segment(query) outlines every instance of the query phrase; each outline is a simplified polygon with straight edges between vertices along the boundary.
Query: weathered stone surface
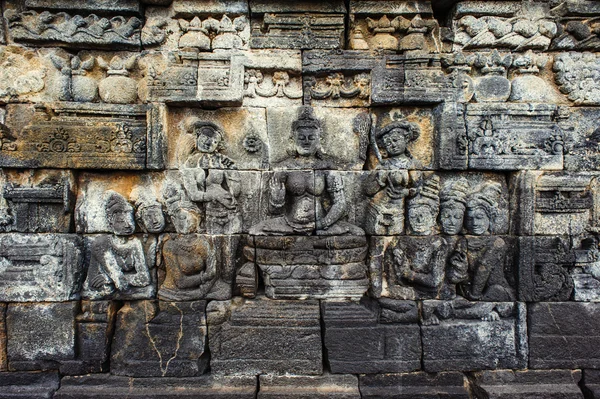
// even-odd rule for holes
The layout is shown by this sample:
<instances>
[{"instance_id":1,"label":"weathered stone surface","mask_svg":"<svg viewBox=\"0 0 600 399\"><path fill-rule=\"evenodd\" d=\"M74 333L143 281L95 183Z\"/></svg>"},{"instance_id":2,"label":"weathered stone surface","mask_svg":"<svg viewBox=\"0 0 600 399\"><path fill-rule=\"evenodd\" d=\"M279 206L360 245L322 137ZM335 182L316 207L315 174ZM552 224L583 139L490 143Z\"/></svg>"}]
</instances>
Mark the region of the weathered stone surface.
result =
<instances>
[{"instance_id":1,"label":"weathered stone surface","mask_svg":"<svg viewBox=\"0 0 600 399\"><path fill-rule=\"evenodd\" d=\"M540 397L551 399L580 399L584 397L581 390L578 385L581 379L581 370L576 370L572 371L568 370L530 370L524 371L502 370L495 371L485 371L475 373L472 384L474 393L481 397L513 399Z\"/></svg>"},{"instance_id":2,"label":"weathered stone surface","mask_svg":"<svg viewBox=\"0 0 600 399\"><path fill-rule=\"evenodd\" d=\"M455 35L453 40L455 49L462 49L469 50L483 48L491 49L496 48L504 48L517 51L530 50L546 50L559 29L551 16L549 2L539 1L530 2L514 1L482 2L467 0L457 2L451 16Z\"/></svg>"},{"instance_id":3,"label":"weathered stone surface","mask_svg":"<svg viewBox=\"0 0 600 399\"><path fill-rule=\"evenodd\" d=\"M0 371L6 371L8 366L7 361L7 349L6 345L7 343L6 326L6 322L5 320L7 304L1 302L0 307Z\"/></svg>"},{"instance_id":4,"label":"weathered stone surface","mask_svg":"<svg viewBox=\"0 0 600 399\"><path fill-rule=\"evenodd\" d=\"M66 2L53 3L49 8L45 2L30 2L8 1L3 15L8 22L9 34L13 41L46 45L54 45L78 48L86 47L99 48L140 48L142 43L143 21L140 17L140 6L135 2L130 2L126 5L115 6L113 2L99 5L75 6ZM103 17L92 13L109 14Z\"/></svg>"},{"instance_id":5,"label":"weathered stone surface","mask_svg":"<svg viewBox=\"0 0 600 399\"><path fill-rule=\"evenodd\" d=\"M11 136L0 152L0 167L29 167L123 169L142 169L146 166L147 150L147 132L146 119L147 107L143 105L116 106L110 104L72 103L62 103L46 104L52 109L50 116L42 104L35 106L9 105L6 125Z\"/></svg>"},{"instance_id":6,"label":"weathered stone surface","mask_svg":"<svg viewBox=\"0 0 600 399\"><path fill-rule=\"evenodd\" d=\"M60 367L61 374L72 375L91 373L104 372L108 370L108 362L110 354L110 346L115 324L115 318L117 310L117 303L108 301L92 301L82 300L79 312L76 317L75 346L76 355L74 360L65 360L61 362Z\"/></svg>"},{"instance_id":7,"label":"weathered stone surface","mask_svg":"<svg viewBox=\"0 0 600 399\"><path fill-rule=\"evenodd\" d=\"M44 399L51 399L60 385L60 375L56 372L12 372L8 373L0 373L0 386L2 390L2 396L8 398L12 398L31 399L35 398Z\"/></svg>"},{"instance_id":8,"label":"weathered stone surface","mask_svg":"<svg viewBox=\"0 0 600 399\"><path fill-rule=\"evenodd\" d=\"M126 302L117 315L115 333L111 348L110 370L112 374L136 377L191 377L203 374L208 366L208 354L205 349L207 328L205 315L206 301L182 302L148 301L136 301Z\"/></svg>"},{"instance_id":9,"label":"weathered stone surface","mask_svg":"<svg viewBox=\"0 0 600 399\"><path fill-rule=\"evenodd\" d=\"M151 378L132 378L103 374L81 376L65 377L61 380L61 386L54 396L55 399L106 399L119 397L136 398L152 398L171 399L182 398L251 399L256 397L256 378L240 376L215 377L207 375L196 377L175 378L171 377Z\"/></svg>"},{"instance_id":10,"label":"weathered stone surface","mask_svg":"<svg viewBox=\"0 0 600 399\"><path fill-rule=\"evenodd\" d=\"M439 25L433 17L433 11L429 2L423 1L390 1L385 3L379 2L358 0L350 2L350 9L351 29L349 47L356 50L379 49L407 52L441 52L441 41L439 35Z\"/></svg>"},{"instance_id":11,"label":"weathered stone surface","mask_svg":"<svg viewBox=\"0 0 600 399\"><path fill-rule=\"evenodd\" d=\"M78 302L63 302L59 303L9 304L6 311L7 346L9 370L13 371L26 370L45 370L58 369L62 361L74 360L75 356L75 319L79 306Z\"/></svg>"},{"instance_id":12,"label":"weathered stone surface","mask_svg":"<svg viewBox=\"0 0 600 399\"><path fill-rule=\"evenodd\" d=\"M596 108L590 107L579 107L569 109L569 116L568 123L565 129L570 129L569 134L571 141L567 152L564 157L564 164L565 170L581 171L586 170L599 170L598 157L599 150L598 145L598 137L600 122L600 114Z\"/></svg>"},{"instance_id":13,"label":"weathered stone surface","mask_svg":"<svg viewBox=\"0 0 600 399\"><path fill-rule=\"evenodd\" d=\"M466 382L466 378L463 374L456 372L443 372L435 374L421 372L417 373L393 374L360 375L359 382L362 398L367 399L411 399L417 397L425 399L432 399L442 397L450 399L467 399L471 398Z\"/></svg>"},{"instance_id":14,"label":"weathered stone surface","mask_svg":"<svg viewBox=\"0 0 600 399\"><path fill-rule=\"evenodd\" d=\"M161 236L159 264L158 297L163 300L170 301L184 301L202 299L226 300L231 298L234 274L237 268L238 259L235 255L240 247L239 242L241 238L233 236L215 236L167 234Z\"/></svg>"},{"instance_id":15,"label":"weathered stone surface","mask_svg":"<svg viewBox=\"0 0 600 399\"><path fill-rule=\"evenodd\" d=\"M526 308L525 303L503 302L469 302L462 299L451 301L424 301L422 318L423 361L424 371L433 372L455 370L467 371L471 370L513 368L518 369L527 367L528 344L527 339Z\"/></svg>"},{"instance_id":16,"label":"weathered stone surface","mask_svg":"<svg viewBox=\"0 0 600 399\"><path fill-rule=\"evenodd\" d=\"M18 170L1 170L0 175L0 183L2 187L0 206L1 211L6 219L0 222L0 231L8 232L12 231L26 233L68 233L73 231L73 212L75 195L77 189L73 173L69 171L37 170L23 172Z\"/></svg>"},{"instance_id":17,"label":"weathered stone surface","mask_svg":"<svg viewBox=\"0 0 600 399\"><path fill-rule=\"evenodd\" d=\"M585 369L583 372L582 391L589 397L595 399L599 397L599 392L600 387L599 385L600 377L597 370Z\"/></svg>"},{"instance_id":18,"label":"weathered stone surface","mask_svg":"<svg viewBox=\"0 0 600 399\"><path fill-rule=\"evenodd\" d=\"M50 234L27 234L11 233L0 235L0 301L9 302L57 302L78 299L84 273L82 239L76 235Z\"/></svg>"},{"instance_id":19,"label":"weathered stone surface","mask_svg":"<svg viewBox=\"0 0 600 399\"><path fill-rule=\"evenodd\" d=\"M274 3L262 0L250 0L249 4L251 12L252 26L252 35L250 44L252 48L330 49L343 47L345 27L344 22L345 4L338 0L325 4L310 0L299 1L292 3Z\"/></svg>"},{"instance_id":20,"label":"weathered stone surface","mask_svg":"<svg viewBox=\"0 0 600 399\"><path fill-rule=\"evenodd\" d=\"M324 326L324 344L331 373L369 374L413 371L421 368L421 342L417 303L409 301L386 301L380 304L368 302L364 303L322 301L321 308Z\"/></svg>"},{"instance_id":21,"label":"weathered stone surface","mask_svg":"<svg viewBox=\"0 0 600 399\"><path fill-rule=\"evenodd\" d=\"M208 339L211 356L211 373L219 375L297 374L302 375L319 375L323 371L319 311L319 304L315 301L291 301L260 299L251 300L236 298L230 301L211 301L207 307Z\"/></svg>"},{"instance_id":22,"label":"weathered stone surface","mask_svg":"<svg viewBox=\"0 0 600 399\"><path fill-rule=\"evenodd\" d=\"M323 399L359 399L361 396L358 387L358 377L350 375L330 375L326 374L322 376L285 376L259 375L259 384L260 388L257 399L302 399L306 398Z\"/></svg>"},{"instance_id":23,"label":"weathered stone surface","mask_svg":"<svg viewBox=\"0 0 600 399\"><path fill-rule=\"evenodd\" d=\"M536 369L561 368L597 368L599 363L598 356L595 352L598 330L596 312L600 309L598 303L535 303L528 305L529 355L529 367Z\"/></svg>"}]
</instances>

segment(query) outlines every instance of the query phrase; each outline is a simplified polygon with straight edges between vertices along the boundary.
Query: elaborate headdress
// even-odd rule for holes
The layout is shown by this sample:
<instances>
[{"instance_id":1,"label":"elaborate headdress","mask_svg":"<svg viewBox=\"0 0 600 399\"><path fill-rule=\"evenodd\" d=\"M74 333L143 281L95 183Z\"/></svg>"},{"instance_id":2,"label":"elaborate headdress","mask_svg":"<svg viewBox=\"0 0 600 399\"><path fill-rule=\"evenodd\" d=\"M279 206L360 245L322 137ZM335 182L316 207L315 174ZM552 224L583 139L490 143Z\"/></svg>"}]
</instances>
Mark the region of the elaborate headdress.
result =
<instances>
[{"instance_id":1,"label":"elaborate headdress","mask_svg":"<svg viewBox=\"0 0 600 399\"><path fill-rule=\"evenodd\" d=\"M308 106L301 107L299 112L298 117L292 124L292 132L296 131L299 127L307 127L319 129L322 129L321 122L315 117L314 113L313 108Z\"/></svg>"},{"instance_id":2,"label":"elaborate headdress","mask_svg":"<svg viewBox=\"0 0 600 399\"><path fill-rule=\"evenodd\" d=\"M440 192L440 200L442 204L448 202L454 202L459 203L465 208L467 200L469 189L468 181L464 178L460 178L457 180L449 181L444 184Z\"/></svg>"},{"instance_id":3,"label":"elaborate headdress","mask_svg":"<svg viewBox=\"0 0 600 399\"><path fill-rule=\"evenodd\" d=\"M104 198L104 207L107 218L115 209L122 208L129 210L133 213L133 208L131 204L126 200L124 196L114 191L110 190L105 193Z\"/></svg>"},{"instance_id":4,"label":"elaborate headdress","mask_svg":"<svg viewBox=\"0 0 600 399\"><path fill-rule=\"evenodd\" d=\"M420 135L420 128L418 124L404 120L400 121L393 122L378 131L376 137L380 141L382 138L393 130L397 129L402 130L407 142L411 142L417 139Z\"/></svg>"},{"instance_id":5,"label":"elaborate headdress","mask_svg":"<svg viewBox=\"0 0 600 399\"><path fill-rule=\"evenodd\" d=\"M483 208L492 222L498 214L499 201L502 193L502 189L500 183L494 182L485 182L480 184L468 198L467 203L467 208Z\"/></svg>"},{"instance_id":6,"label":"elaborate headdress","mask_svg":"<svg viewBox=\"0 0 600 399\"><path fill-rule=\"evenodd\" d=\"M408 207L411 207L423 205L430 207L433 212L435 213L439 212L439 208L440 200L439 196L440 182L439 176L433 175L432 177L424 181L421 187L417 189L417 194L409 200Z\"/></svg>"}]
</instances>

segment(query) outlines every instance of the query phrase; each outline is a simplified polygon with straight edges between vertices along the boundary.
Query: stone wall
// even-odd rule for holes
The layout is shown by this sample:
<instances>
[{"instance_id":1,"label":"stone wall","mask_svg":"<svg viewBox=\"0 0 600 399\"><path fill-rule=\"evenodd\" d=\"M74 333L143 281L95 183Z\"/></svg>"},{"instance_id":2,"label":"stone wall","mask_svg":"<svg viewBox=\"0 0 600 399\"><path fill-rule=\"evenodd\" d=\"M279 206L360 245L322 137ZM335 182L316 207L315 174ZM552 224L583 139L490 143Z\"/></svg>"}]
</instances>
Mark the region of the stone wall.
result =
<instances>
[{"instance_id":1,"label":"stone wall","mask_svg":"<svg viewBox=\"0 0 600 399\"><path fill-rule=\"evenodd\" d=\"M600 2L589 0L388 0L274 1L260 0L3 0L0 43L0 398L168 398L185 397L241 399L460 398L599 398L600 390Z\"/></svg>"}]
</instances>

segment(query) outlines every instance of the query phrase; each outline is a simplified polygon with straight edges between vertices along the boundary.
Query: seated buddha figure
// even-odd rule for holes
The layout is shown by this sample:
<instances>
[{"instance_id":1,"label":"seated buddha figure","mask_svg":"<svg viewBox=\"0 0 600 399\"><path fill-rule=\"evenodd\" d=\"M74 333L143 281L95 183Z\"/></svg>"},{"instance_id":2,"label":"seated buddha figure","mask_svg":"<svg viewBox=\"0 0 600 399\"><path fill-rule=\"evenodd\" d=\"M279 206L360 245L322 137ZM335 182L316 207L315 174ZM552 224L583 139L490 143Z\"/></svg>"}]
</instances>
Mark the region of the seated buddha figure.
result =
<instances>
[{"instance_id":1,"label":"seated buddha figure","mask_svg":"<svg viewBox=\"0 0 600 399\"><path fill-rule=\"evenodd\" d=\"M282 215L269 219L257 224L250 229L250 235L322 235L326 236L343 235L365 235L364 231L355 225L341 220L347 210L347 204L342 177L333 173L314 169L332 168L331 163L321 150L320 139L322 132L321 122L313 114L312 107L303 107L297 119L292 125L292 133L296 147L291 155L275 166L286 169L274 172L269 184L269 213ZM329 207L323 205L327 196ZM295 170L300 164L304 170Z\"/></svg>"}]
</instances>

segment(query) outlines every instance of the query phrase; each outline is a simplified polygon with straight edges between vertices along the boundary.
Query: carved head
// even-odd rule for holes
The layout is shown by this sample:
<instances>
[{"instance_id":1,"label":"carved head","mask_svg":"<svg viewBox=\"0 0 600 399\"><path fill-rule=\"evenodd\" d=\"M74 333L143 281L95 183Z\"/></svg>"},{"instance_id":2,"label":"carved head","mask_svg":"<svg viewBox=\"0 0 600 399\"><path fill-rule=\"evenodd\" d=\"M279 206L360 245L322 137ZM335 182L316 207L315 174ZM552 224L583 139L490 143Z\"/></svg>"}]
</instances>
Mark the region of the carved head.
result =
<instances>
[{"instance_id":1,"label":"carved head","mask_svg":"<svg viewBox=\"0 0 600 399\"><path fill-rule=\"evenodd\" d=\"M457 180L446 182L440 192L440 212L439 219L441 227L443 233L450 235L454 235L458 234L462 231L469 187L466 179L461 178Z\"/></svg>"},{"instance_id":2,"label":"carved head","mask_svg":"<svg viewBox=\"0 0 600 399\"><path fill-rule=\"evenodd\" d=\"M420 134L420 129L417 124L406 121L398 121L390 124L379 131L377 135L379 147L384 149L388 157L393 157L401 155L405 155L410 156L407 147L409 143L416 140Z\"/></svg>"},{"instance_id":3,"label":"carved head","mask_svg":"<svg viewBox=\"0 0 600 399\"><path fill-rule=\"evenodd\" d=\"M434 229L439 211L439 177L434 175L423 183L423 184L418 190L417 194L408 201L408 223L413 233L417 235L431 235Z\"/></svg>"},{"instance_id":4,"label":"carved head","mask_svg":"<svg viewBox=\"0 0 600 399\"><path fill-rule=\"evenodd\" d=\"M130 203L119 193L112 191L107 191L105 195L104 206L106 219L110 228L115 235L130 235L134 233L135 229L134 214L134 210Z\"/></svg>"},{"instance_id":5,"label":"carved head","mask_svg":"<svg viewBox=\"0 0 600 399\"><path fill-rule=\"evenodd\" d=\"M184 189L180 184L171 182L164 187L163 196L165 200L168 214L177 233L184 234L189 234L197 231L199 225L201 220L201 211L194 203L190 201L185 193Z\"/></svg>"},{"instance_id":6,"label":"carved head","mask_svg":"<svg viewBox=\"0 0 600 399\"><path fill-rule=\"evenodd\" d=\"M211 122L201 120L195 117L190 117L184 122L184 126L187 133L196 135L196 147L198 151L205 153L214 153L223 148L224 139L221 129L215 124Z\"/></svg>"},{"instance_id":7,"label":"carved head","mask_svg":"<svg viewBox=\"0 0 600 399\"><path fill-rule=\"evenodd\" d=\"M162 206L156 199L145 196L141 196L136 202L136 210L135 217L140 227L146 232L154 234L161 233L164 229L166 224Z\"/></svg>"},{"instance_id":8,"label":"carved head","mask_svg":"<svg viewBox=\"0 0 600 399\"><path fill-rule=\"evenodd\" d=\"M313 109L310 107L301 107L298 118L292 123L292 131L297 154L303 156L315 156L320 149L320 139L322 132L321 122L314 116Z\"/></svg>"},{"instance_id":9,"label":"carved head","mask_svg":"<svg viewBox=\"0 0 600 399\"><path fill-rule=\"evenodd\" d=\"M481 235L490 234L494 223L498 215L498 204L502 191L500 184L496 182L484 182L476 188L474 192L469 197L467 203L465 227L470 234Z\"/></svg>"}]
</instances>

